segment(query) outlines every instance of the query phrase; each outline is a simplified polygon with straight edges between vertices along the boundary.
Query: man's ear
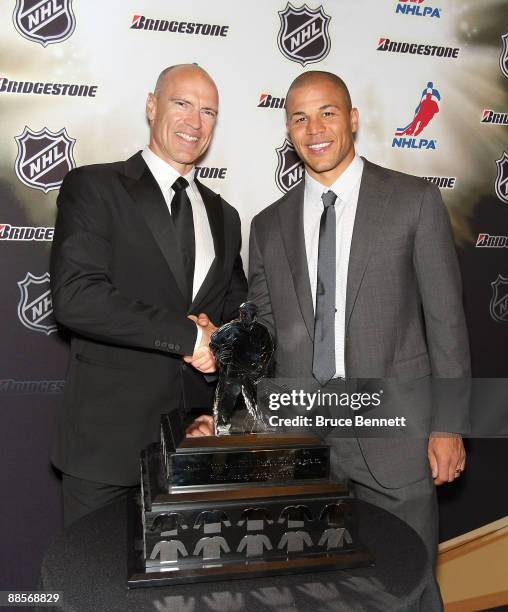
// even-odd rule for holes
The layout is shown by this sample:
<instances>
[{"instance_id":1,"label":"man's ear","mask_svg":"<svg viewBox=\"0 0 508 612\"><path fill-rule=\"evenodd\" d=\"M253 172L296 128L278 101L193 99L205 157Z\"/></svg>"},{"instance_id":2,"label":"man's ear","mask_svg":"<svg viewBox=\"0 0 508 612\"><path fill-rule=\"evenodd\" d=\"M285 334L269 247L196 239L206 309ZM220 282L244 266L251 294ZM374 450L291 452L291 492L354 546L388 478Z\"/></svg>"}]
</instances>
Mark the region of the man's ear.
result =
<instances>
[{"instance_id":1,"label":"man's ear","mask_svg":"<svg viewBox=\"0 0 508 612\"><path fill-rule=\"evenodd\" d=\"M352 133L356 133L358 129L359 123L359 113L358 109L354 107L354 108L351 109L350 113L350 117Z\"/></svg>"},{"instance_id":2,"label":"man's ear","mask_svg":"<svg viewBox=\"0 0 508 612\"><path fill-rule=\"evenodd\" d=\"M157 104L157 100L156 96L152 93L149 93L147 98L146 105L146 114L149 122L153 121L154 117L155 117Z\"/></svg>"}]
</instances>

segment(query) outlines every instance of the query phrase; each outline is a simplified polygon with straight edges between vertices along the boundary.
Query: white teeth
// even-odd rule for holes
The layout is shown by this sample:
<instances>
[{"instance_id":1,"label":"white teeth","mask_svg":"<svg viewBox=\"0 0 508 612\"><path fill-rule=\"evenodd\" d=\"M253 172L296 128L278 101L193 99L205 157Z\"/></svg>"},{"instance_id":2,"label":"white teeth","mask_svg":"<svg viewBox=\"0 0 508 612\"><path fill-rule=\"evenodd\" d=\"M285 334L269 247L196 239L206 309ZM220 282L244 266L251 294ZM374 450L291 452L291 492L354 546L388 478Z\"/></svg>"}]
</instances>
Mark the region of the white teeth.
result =
<instances>
[{"instance_id":1,"label":"white teeth","mask_svg":"<svg viewBox=\"0 0 508 612\"><path fill-rule=\"evenodd\" d=\"M176 133L185 140L189 142L196 142L198 139L198 137L192 136L185 133L179 132Z\"/></svg>"},{"instance_id":2,"label":"white teeth","mask_svg":"<svg viewBox=\"0 0 508 612\"><path fill-rule=\"evenodd\" d=\"M309 145L309 148L316 150L322 149L329 145L329 143L325 142L327 143L320 143Z\"/></svg>"}]
</instances>

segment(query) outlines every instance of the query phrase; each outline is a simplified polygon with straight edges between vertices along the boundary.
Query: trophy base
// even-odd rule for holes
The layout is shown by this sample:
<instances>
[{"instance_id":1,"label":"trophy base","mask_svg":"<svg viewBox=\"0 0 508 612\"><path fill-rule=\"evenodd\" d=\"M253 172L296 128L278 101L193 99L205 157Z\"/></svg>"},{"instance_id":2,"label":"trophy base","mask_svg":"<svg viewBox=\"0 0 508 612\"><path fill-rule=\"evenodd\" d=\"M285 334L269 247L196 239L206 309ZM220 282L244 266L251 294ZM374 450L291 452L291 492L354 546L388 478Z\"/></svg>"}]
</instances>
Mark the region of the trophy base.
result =
<instances>
[{"instance_id":1,"label":"trophy base","mask_svg":"<svg viewBox=\"0 0 508 612\"><path fill-rule=\"evenodd\" d=\"M129 587L134 587L242 578L348 568L373 564L373 558L359 540L356 516L346 483L330 482L329 448L313 435L284 435L265 433L187 438L176 448L172 446L171 427L167 417L162 417L161 443L149 446L142 452L141 471L141 497L131 504L129 527Z\"/></svg>"},{"instance_id":2,"label":"trophy base","mask_svg":"<svg viewBox=\"0 0 508 612\"><path fill-rule=\"evenodd\" d=\"M137 588L183 584L201 582L209 582L241 579L280 575L300 574L321 571L341 570L359 567L373 566L375 559L365 546L357 542L354 549L328 552L318 554L302 556L291 554L275 559L254 559L247 561L242 557L221 560L193 561L185 563L185 559L175 563L157 564L151 567L146 561L144 553L142 518L142 505L139 496L131 495L128 506L128 588Z\"/></svg>"}]
</instances>

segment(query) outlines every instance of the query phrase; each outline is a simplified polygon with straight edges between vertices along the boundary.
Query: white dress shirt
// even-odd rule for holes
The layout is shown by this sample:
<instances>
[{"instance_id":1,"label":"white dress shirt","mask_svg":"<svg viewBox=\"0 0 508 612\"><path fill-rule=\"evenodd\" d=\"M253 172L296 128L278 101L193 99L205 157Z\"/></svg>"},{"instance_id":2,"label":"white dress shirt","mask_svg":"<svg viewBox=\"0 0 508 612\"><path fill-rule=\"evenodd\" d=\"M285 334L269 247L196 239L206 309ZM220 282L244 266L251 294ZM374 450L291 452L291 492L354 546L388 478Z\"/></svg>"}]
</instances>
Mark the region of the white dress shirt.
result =
<instances>
[{"instance_id":1,"label":"white dress shirt","mask_svg":"<svg viewBox=\"0 0 508 612\"><path fill-rule=\"evenodd\" d=\"M335 325L335 362L336 368L335 377L345 378L345 319L347 280L350 249L364 163L357 154L350 164L332 186L328 187L318 182L306 172L305 177L304 208L304 231L306 252L313 302L315 312L320 221L324 207L321 195L331 189L337 196L335 204L336 228L336 302Z\"/></svg>"},{"instance_id":2,"label":"white dress shirt","mask_svg":"<svg viewBox=\"0 0 508 612\"><path fill-rule=\"evenodd\" d=\"M189 183L186 192L191 203L194 227L195 241L195 264L193 282L192 298L194 299L200 288L215 258L215 253L213 239L207 214L201 195L194 181L194 167L184 177ZM142 152L142 156L160 188L170 213L171 213L171 202L175 193L171 186L182 175L175 169L153 152L147 145ZM200 342L202 331L198 325L198 333L196 343L196 349Z\"/></svg>"}]
</instances>

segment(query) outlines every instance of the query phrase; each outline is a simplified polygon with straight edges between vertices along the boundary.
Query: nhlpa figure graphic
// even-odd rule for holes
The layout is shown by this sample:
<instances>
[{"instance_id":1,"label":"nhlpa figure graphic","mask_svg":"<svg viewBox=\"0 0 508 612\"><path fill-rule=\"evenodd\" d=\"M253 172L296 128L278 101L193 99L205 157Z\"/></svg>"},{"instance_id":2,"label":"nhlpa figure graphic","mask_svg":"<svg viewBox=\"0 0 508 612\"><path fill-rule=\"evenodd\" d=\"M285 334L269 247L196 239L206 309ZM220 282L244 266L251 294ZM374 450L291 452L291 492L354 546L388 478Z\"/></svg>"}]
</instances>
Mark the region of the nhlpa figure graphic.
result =
<instances>
[{"instance_id":1,"label":"nhlpa figure graphic","mask_svg":"<svg viewBox=\"0 0 508 612\"><path fill-rule=\"evenodd\" d=\"M419 103L415 110L414 116L411 122L404 127L396 129L395 136L409 135L410 136L418 136L425 128L433 118L439 111L439 103L441 99L439 91L435 89L432 82L428 82L427 87L423 89Z\"/></svg>"}]
</instances>

